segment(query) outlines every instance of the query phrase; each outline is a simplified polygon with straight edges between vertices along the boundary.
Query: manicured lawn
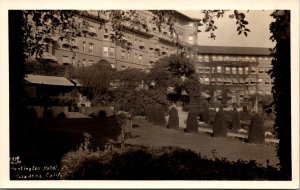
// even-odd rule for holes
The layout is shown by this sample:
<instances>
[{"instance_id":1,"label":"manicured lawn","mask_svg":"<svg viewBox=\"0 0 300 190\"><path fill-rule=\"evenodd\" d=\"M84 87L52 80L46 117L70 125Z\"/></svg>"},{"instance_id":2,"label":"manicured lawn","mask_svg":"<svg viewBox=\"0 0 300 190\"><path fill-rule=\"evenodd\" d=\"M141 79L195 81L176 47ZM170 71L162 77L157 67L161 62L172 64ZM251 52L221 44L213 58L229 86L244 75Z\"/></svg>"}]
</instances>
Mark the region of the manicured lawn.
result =
<instances>
[{"instance_id":1,"label":"manicured lawn","mask_svg":"<svg viewBox=\"0 0 300 190\"><path fill-rule=\"evenodd\" d=\"M232 138L229 137L225 139L221 138L215 138L210 136L205 133L193 134L184 132L183 129L179 129L178 131L158 126L153 126L143 119L135 119L133 127L132 136L133 138L126 139L125 143L133 145L156 146L160 147L163 146L173 146L192 150L199 153L203 156L210 158L215 156L219 158L225 158L231 161L235 161L239 159L247 161L251 160L255 160L259 163L266 165L266 160L269 160L270 164L274 166L279 162L276 156L276 145L270 144L261 144L263 145L251 144L245 143L238 139Z\"/></svg>"}]
</instances>

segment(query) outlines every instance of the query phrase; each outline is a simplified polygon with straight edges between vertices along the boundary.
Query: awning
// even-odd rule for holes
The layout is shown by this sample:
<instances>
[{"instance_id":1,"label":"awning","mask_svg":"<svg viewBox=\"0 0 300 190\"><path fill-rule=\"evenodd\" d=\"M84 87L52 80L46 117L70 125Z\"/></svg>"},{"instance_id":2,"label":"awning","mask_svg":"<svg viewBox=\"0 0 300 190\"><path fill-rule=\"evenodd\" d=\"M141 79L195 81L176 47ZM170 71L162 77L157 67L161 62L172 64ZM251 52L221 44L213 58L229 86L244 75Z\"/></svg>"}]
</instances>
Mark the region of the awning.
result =
<instances>
[{"instance_id":1,"label":"awning","mask_svg":"<svg viewBox=\"0 0 300 190\"><path fill-rule=\"evenodd\" d=\"M244 82L244 79L240 78L239 80L240 84L244 84L245 80Z\"/></svg>"},{"instance_id":2,"label":"awning","mask_svg":"<svg viewBox=\"0 0 300 190\"><path fill-rule=\"evenodd\" d=\"M73 86L75 85L66 78L64 77L51 76L37 75L28 74L25 78L26 81L30 83L37 84L53 85L62 86Z\"/></svg>"},{"instance_id":3,"label":"awning","mask_svg":"<svg viewBox=\"0 0 300 190\"><path fill-rule=\"evenodd\" d=\"M181 95L188 95L186 91L184 89L181 93Z\"/></svg>"},{"instance_id":4,"label":"awning","mask_svg":"<svg viewBox=\"0 0 300 190\"><path fill-rule=\"evenodd\" d=\"M221 78L217 78L217 82L223 82L223 80Z\"/></svg>"},{"instance_id":5,"label":"awning","mask_svg":"<svg viewBox=\"0 0 300 190\"><path fill-rule=\"evenodd\" d=\"M75 83L75 86L82 86L81 81L80 83L79 79L71 79L72 82Z\"/></svg>"},{"instance_id":6,"label":"awning","mask_svg":"<svg viewBox=\"0 0 300 190\"><path fill-rule=\"evenodd\" d=\"M97 34L96 29L92 27L89 27L89 31L88 32L92 34Z\"/></svg>"},{"instance_id":7,"label":"awning","mask_svg":"<svg viewBox=\"0 0 300 190\"><path fill-rule=\"evenodd\" d=\"M168 87L167 89L167 93L170 94L175 94L176 93L174 89L174 87Z\"/></svg>"},{"instance_id":8,"label":"awning","mask_svg":"<svg viewBox=\"0 0 300 190\"><path fill-rule=\"evenodd\" d=\"M250 81L256 83L257 79L256 81L256 78L250 78Z\"/></svg>"},{"instance_id":9,"label":"awning","mask_svg":"<svg viewBox=\"0 0 300 190\"><path fill-rule=\"evenodd\" d=\"M62 63L65 64L72 64L71 60L67 57L62 57Z\"/></svg>"},{"instance_id":10,"label":"awning","mask_svg":"<svg viewBox=\"0 0 300 190\"><path fill-rule=\"evenodd\" d=\"M57 62L57 58L52 54L47 52L43 52L42 57L43 59L52 61Z\"/></svg>"},{"instance_id":11,"label":"awning","mask_svg":"<svg viewBox=\"0 0 300 190\"><path fill-rule=\"evenodd\" d=\"M150 51L151 50L154 49L154 45L150 43L149 46Z\"/></svg>"},{"instance_id":12,"label":"awning","mask_svg":"<svg viewBox=\"0 0 300 190\"><path fill-rule=\"evenodd\" d=\"M238 82L236 78L233 78L232 80L234 84L237 84Z\"/></svg>"},{"instance_id":13,"label":"awning","mask_svg":"<svg viewBox=\"0 0 300 190\"><path fill-rule=\"evenodd\" d=\"M209 98L210 96L210 95L204 92L201 92L201 95L206 98Z\"/></svg>"},{"instance_id":14,"label":"awning","mask_svg":"<svg viewBox=\"0 0 300 190\"><path fill-rule=\"evenodd\" d=\"M211 82L215 82L217 80L215 78L211 78Z\"/></svg>"}]
</instances>

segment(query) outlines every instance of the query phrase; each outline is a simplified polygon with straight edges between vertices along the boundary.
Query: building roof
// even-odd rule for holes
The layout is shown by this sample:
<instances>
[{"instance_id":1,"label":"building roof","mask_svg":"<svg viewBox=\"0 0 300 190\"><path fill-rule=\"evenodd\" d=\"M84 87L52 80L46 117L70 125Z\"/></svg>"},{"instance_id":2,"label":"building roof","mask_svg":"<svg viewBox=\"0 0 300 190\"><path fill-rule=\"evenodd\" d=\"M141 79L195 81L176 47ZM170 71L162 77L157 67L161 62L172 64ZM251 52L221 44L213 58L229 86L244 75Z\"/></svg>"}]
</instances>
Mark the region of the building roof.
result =
<instances>
[{"instance_id":1,"label":"building roof","mask_svg":"<svg viewBox=\"0 0 300 190\"><path fill-rule=\"evenodd\" d=\"M198 18L192 18L181 12L177 10L175 10L176 13L185 17L190 20L196 21L200 21L200 19Z\"/></svg>"},{"instance_id":2,"label":"building roof","mask_svg":"<svg viewBox=\"0 0 300 190\"><path fill-rule=\"evenodd\" d=\"M262 55L266 56L271 54L270 48L251 47L241 47L223 46L197 46L199 45L193 47L196 48L198 53L205 54L215 54L232 55Z\"/></svg>"},{"instance_id":3,"label":"building roof","mask_svg":"<svg viewBox=\"0 0 300 190\"><path fill-rule=\"evenodd\" d=\"M30 83L37 84L53 85L62 86L74 86L74 84L68 80L68 79L64 77L50 76L38 75L28 74L25 78L26 81Z\"/></svg>"}]
</instances>

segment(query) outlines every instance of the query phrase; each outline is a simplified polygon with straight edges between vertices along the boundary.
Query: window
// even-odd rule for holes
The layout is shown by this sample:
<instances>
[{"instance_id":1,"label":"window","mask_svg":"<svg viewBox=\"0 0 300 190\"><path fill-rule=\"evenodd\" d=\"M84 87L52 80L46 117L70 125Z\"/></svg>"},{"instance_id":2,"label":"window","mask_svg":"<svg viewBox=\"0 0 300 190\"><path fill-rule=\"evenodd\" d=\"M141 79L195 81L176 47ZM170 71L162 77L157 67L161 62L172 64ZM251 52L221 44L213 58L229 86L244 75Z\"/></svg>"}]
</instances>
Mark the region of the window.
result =
<instances>
[{"instance_id":1,"label":"window","mask_svg":"<svg viewBox=\"0 0 300 190\"><path fill-rule=\"evenodd\" d=\"M93 60L89 60L89 66L93 65L94 61Z\"/></svg>"},{"instance_id":2,"label":"window","mask_svg":"<svg viewBox=\"0 0 300 190\"><path fill-rule=\"evenodd\" d=\"M212 57L212 61L216 61L217 59L217 58L214 54Z\"/></svg>"},{"instance_id":3,"label":"window","mask_svg":"<svg viewBox=\"0 0 300 190\"><path fill-rule=\"evenodd\" d=\"M209 56L207 54L204 58L205 63L206 62L209 62Z\"/></svg>"},{"instance_id":4,"label":"window","mask_svg":"<svg viewBox=\"0 0 300 190\"><path fill-rule=\"evenodd\" d=\"M223 56L218 56L218 61L223 61Z\"/></svg>"},{"instance_id":5,"label":"window","mask_svg":"<svg viewBox=\"0 0 300 190\"><path fill-rule=\"evenodd\" d=\"M226 74L230 74L230 67L225 67L225 72Z\"/></svg>"},{"instance_id":6,"label":"window","mask_svg":"<svg viewBox=\"0 0 300 190\"><path fill-rule=\"evenodd\" d=\"M83 59L83 66L86 66L86 61L87 60Z\"/></svg>"},{"instance_id":7,"label":"window","mask_svg":"<svg viewBox=\"0 0 300 190\"><path fill-rule=\"evenodd\" d=\"M107 40L109 39L109 36L108 29L105 29L104 32L104 39Z\"/></svg>"},{"instance_id":8,"label":"window","mask_svg":"<svg viewBox=\"0 0 300 190\"><path fill-rule=\"evenodd\" d=\"M85 51L86 47L86 42L83 42L83 53Z\"/></svg>"},{"instance_id":9,"label":"window","mask_svg":"<svg viewBox=\"0 0 300 190\"><path fill-rule=\"evenodd\" d=\"M204 81L207 83L209 83L209 78L204 78Z\"/></svg>"},{"instance_id":10,"label":"window","mask_svg":"<svg viewBox=\"0 0 300 190\"><path fill-rule=\"evenodd\" d=\"M192 35L189 35L188 38L188 43L193 44L194 38Z\"/></svg>"},{"instance_id":11,"label":"window","mask_svg":"<svg viewBox=\"0 0 300 190\"><path fill-rule=\"evenodd\" d=\"M95 44L90 43L89 46L89 53L93 53L94 45Z\"/></svg>"},{"instance_id":12,"label":"window","mask_svg":"<svg viewBox=\"0 0 300 190\"><path fill-rule=\"evenodd\" d=\"M125 52L124 49L121 53L121 60L125 60Z\"/></svg>"},{"instance_id":13,"label":"window","mask_svg":"<svg viewBox=\"0 0 300 190\"><path fill-rule=\"evenodd\" d=\"M137 54L135 52L134 57L134 63L136 63L137 58Z\"/></svg>"},{"instance_id":14,"label":"window","mask_svg":"<svg viewBox=\"0 0 300 190\"><path fill-rule=\"evenodd\" d=\"M109 55L110 57L114 57L115 49L114 47L110 47Z\"/></svg>"},{"instance_id":15,"label":"window","mask_svg":"<svg viewBox=\"0 0 300 190\"><path fill-rule=\"evenodd\" d=\"M141 55L139 55L139 63L142 64L142 62L143 56Z\"/></svg>"},{"instance_id":16,"label":"window","mask_svg":"<svg viewBox=\"0 0 300 190\"><path fill-rule=\"evenodd\" d=\"M236 74L236 67L232 67L232 74Z\"/></svg>"},{"instance_id":17,"label":"window","mask_svg":"<svg viewBox=\"0 0 300 190\"><path fill-rule=\"evenodd\" d=\"M221 66L217 66L217 73L222 73L222 67Z\"/></svg>"},{"instance_id":18,"label":"window","mask_svg":"<svg viewBox=\"0 0 300 190\"><path fill-rule=\"evenodd\" d=\"M265 69L263 68L259 68L259 73L264 73L265 71Z\"/></svg>"},{"instance_id":19,"label":"window","mask_svg":"<svg viewBox=\"0 0 300 190\"><path fill-rule=\"evenodd\" d=\"M256 62L256 57L251 57L251 62Z\"/></svg>"},{"instance_id":20,"label":"window","mask_svg":"<svg viewBox=\"0 0 300 190\"><path fill-rule=\"evenodd\" d=\"M263 79L258 79L258 83L261 84L263 84Z\"/></svg>"},{"instance_id":21,"label":"window","mask_svg":"<svg viewBox=\"0 0 300 190\"><path fill-rule=\"evenodd\" d=\"M189 27L193 27L194 25L195 24L191 22L189 23L188 24Z\"/></svg>"},{"instance_id":22,"label":"window","mask_svg":"<svg viewBox=\"0 0 300 190\"><path fill-rule=\"evenodd\" d=\"M198 55L198 61L201 62L203 61L203 59L202 55Z\"/></svg>"},{"instance_id":23,"label":"window","mask_svg":"<svg viewBox=\"0 0 300 190\"><path fill-rule=\"evenodd\" d=\"M103 56L108 57L108 47L103 47Z\"/></svg>"},{"instance_id":24,"label":"window","mask_svg":"<svg viewBox=\"0 0 300 190\"><path fill-rule=\"evenodd\" d=\"M271 95L271 91L265 91L266 96L267 95Z\"/></svg>"},{"instance_id":25,"label":"window","mask_svg":"<svg viewBox=\"0 0 300 190\"><path fill-rule=\"evenodd\" d=\"M243 68L241 67L239 67L239 74L243 74Z\"/></svg>"},{"instance_id":26,"label":"window","mask_svg":"<svg viewBox=\"0 0 300 190\"><path fill-rule=\"evenodd\" d=\"M130 60L130 52L128 50L127 55L127 60Z\"/></svg>"},{"instance_id":27,"label":"window","mask_svg":"<svg viewBox=\"0 0 300 190\"><path fill-rule=\"evenodd\" d=\"M245 67L245 74L249 74L249 68L247 67Z\"/></svg>"}]
</instances>

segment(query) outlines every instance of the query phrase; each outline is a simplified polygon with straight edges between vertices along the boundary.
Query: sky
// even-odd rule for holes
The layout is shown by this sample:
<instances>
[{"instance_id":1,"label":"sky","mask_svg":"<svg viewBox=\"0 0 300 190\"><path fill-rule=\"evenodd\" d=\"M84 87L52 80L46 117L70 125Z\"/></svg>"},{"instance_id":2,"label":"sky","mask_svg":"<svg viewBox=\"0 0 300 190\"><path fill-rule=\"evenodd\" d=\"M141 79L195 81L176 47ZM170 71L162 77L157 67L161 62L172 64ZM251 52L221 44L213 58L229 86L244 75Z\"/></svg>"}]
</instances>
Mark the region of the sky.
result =
<instances>
[{"instance_id":1,"label":"sky","mask_svg":"<svg viewBox=\"0 0 300 190\"><path fill-rule=\"evenodd\" d=\"M249 22L248 27L251 31L248 35L248 38L243 35L239 35L236 29L237 27L235 23L235 19L230 19L228 15L234 13L232 11L225 13L224 17L219 19L215 21L218 28L215 32L216 39L208 39L209 33L203 32L198 33L198 45L213 46L231 46L254 47L265 47L269 48L274 47L275 44L269 39L271 35L269 30L269 26L273 19L270 15L273 12L269 10L261 11L263 10L251 10L247 13L245 10L246 17L245 19ZM202 15L200 10L178 10L181 12L190 17L195 18L201 18Z\"/></svg>"}]
</instances>

